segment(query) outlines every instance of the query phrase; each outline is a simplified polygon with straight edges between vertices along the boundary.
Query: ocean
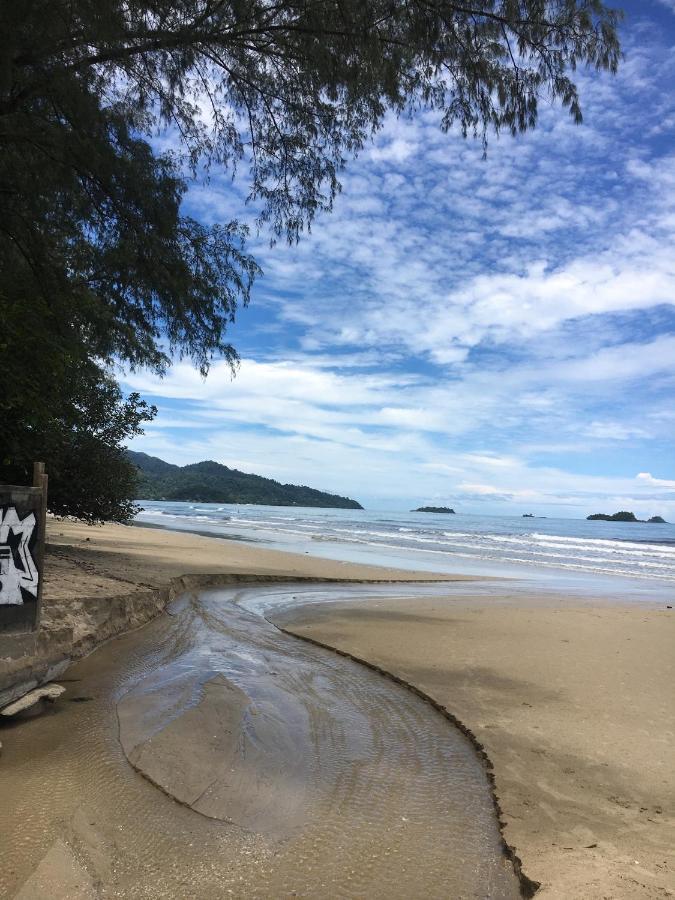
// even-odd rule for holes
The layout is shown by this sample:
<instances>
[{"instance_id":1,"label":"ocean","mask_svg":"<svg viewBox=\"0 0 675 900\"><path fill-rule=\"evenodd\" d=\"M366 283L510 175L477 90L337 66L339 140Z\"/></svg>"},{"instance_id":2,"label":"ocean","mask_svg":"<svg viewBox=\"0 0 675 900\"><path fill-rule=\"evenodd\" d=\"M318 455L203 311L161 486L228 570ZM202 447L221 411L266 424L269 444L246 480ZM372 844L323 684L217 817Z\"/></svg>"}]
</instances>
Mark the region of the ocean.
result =
<instances>
[{"instance_id":1,"label":"ocean","mask_svg":"<svg viewBox=\"0 0 675 900\"><path fill-rule=\"evenodd\" d=\"M139 501L143 509L136 517L137 524L182 530L263 544L268 547L334 559L430 571L534 578L559 582L563 577L570 583L600 583L598 579L639 584L640 591L647 594L651 585L659 595L671 588L675 597L675 524L626 523L564 519L380 511L374 510L349 510L175 502Z\"/></svg>"}]
</instances>

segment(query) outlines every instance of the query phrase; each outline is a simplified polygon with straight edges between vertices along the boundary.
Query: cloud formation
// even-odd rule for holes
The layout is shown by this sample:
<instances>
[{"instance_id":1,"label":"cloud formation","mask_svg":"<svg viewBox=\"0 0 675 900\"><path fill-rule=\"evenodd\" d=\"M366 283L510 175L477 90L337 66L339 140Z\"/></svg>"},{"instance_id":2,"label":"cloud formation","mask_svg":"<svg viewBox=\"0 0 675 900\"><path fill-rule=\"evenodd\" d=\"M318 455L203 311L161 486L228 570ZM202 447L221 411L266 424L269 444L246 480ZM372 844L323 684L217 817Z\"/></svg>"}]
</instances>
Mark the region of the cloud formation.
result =
<instances>
[{"instance_id":1,"label":"cloud formation","mask_svg":"<svg viewBox=\"0 0 675 900\"><path fill-rule=\"evenodd\" d=\"M245 359L235 381L218 361L205 382L185 364L177 364L162 382L143 374L129 375L126 384L151 396L161 406L160 418L134 446L181 463L211 457L247 470L340 491L376 505L445 500L466 509L512 512L525 503L536 512L572 515L624 507L642 514L675 515L672 394L675 382L675 99L675 18L670 31L637 14L626 37L626 61L616 79L581 75L586 123L579 129L559 110L543 109L539 129L520 138L491 141L486 161L479 146L456 135L443 135L433 114L388 121L374 143L348 169L332 215L321 218L297 247L268 247L262 235L255 249L266 273L232 336ZM189 194L191 211L204 218L229 218L240 210L242 191L228 179L216 179Z\"/></svg>"}]
</instances>

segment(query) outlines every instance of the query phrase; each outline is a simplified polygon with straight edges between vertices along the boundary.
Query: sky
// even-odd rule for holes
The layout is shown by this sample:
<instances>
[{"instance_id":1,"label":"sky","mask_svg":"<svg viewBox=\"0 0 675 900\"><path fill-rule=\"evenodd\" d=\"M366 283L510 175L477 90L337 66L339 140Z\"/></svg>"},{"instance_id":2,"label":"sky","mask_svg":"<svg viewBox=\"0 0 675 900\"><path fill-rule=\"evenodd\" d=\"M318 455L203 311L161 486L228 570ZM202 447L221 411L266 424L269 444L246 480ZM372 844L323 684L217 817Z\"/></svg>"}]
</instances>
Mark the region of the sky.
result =
<instances>
[{"instance_id":1,"label":"sky","mask_svg":"<svg viewBox=\"0 0 675 900\"><path fill-rule=\"evenodd\" d=\"M491 138L486 160L479 142L440 132L435 114L388 120L372 144L348 164L333 212L321 216L297 246L269 245L269 234L254 235L249 246L264 271L230 335L243 360L234 380L226 363L216 360L206 380L186 362L176 362L163 379L146 372L125 373L122 385L157 404L159 415L130 446L180 465L206 459L287 482L300 483L352 497L371 508L404 509L427 503L452 505L458 512L573 517L622 509L675 520L675 0L624 2L627 15L622 31L625 58L616 77L579 73L584 124L577 127L561 108L541 108L538 128L524 136ZM190 188L185 211L206 222L242 218L242 188L225 175Z\"/></svg>"}]
</instances>

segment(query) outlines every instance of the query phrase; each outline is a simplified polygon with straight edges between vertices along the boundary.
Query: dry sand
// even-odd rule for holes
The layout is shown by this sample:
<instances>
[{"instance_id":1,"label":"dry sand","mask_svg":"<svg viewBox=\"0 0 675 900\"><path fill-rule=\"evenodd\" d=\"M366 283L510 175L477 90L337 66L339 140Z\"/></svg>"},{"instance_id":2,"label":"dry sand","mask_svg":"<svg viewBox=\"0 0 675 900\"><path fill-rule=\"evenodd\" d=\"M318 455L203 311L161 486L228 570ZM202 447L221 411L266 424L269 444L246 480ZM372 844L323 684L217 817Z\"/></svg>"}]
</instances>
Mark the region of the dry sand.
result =
<instances>
[{"instance_id":1,"label":"dry sand","mask_svg":"<svg viewBox=\"0 0 675 900\"><path fill-rule=\"evenodd\" d=\"M539 896L561 898L652 898L672 896L675 891L674 747L675 723L675 620L672 610L641 604L584 603L568 597L538 597L523 591L504 599L509 586L495 587L493 596L462 595L462 586L452 585L447 599L373 600L322 607L303 607L273 618L294 634L317 640L389 671L436 700L471 730L493 761L496 791L503 813L504 837L521 858L526 875L543 884Z\"/></svg>"},{"instance_id":2,"label":"dry sand","mask_svg":"<svg viewBox=\"0 0 675 900\"><path fill-rule=\"evenodd\" d=\"M167 530L110 524L94 527L71 521L52 520L48 523L47 556L44 601L46 605L76 597L104 596L166 587L171 579L190 574L249 573L253 574L361 580L449 580L452 576L392 569L320 559L306 555L281 552L252 544ZM460 576L457 580L473 580L468 576Z\"/></svg>"},{"instance_id":3,"label":"dry sand","mask_svg":"<svg viewBox=\"0 0 675 900\"><path fill-rule=\"evenodd\" d=\"M542 598L495 583L490 595L472 595L460 584L449 585L446 600L373 600L323 608L301 607L283 620L293 632L328 644L384 668L411 683L443 705L474 733L492 759L507 841L516 848L528 876L542 882L541 896L561 898L654 898L674 895L673 745L675 709L673 669L675 642L673 611L644 604L582 602L577 598ZM78 597L140 591L164 586L171 577L191 573L253 573L359 579L439 579L439 575L399 572L282 553L247 544L160 530L109 526L98 528L55 522L50 524L45 606Z\"/></svg>"}]
</instances>

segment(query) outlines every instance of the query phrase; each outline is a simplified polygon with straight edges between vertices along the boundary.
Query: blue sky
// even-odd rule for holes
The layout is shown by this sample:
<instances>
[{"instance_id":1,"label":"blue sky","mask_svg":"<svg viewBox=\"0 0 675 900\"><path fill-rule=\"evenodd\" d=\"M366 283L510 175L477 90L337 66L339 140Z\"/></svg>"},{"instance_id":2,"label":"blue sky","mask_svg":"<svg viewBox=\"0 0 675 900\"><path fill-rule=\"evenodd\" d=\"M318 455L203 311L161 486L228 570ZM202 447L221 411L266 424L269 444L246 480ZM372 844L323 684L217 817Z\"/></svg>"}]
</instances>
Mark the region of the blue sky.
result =
<instances>
[{"instance_id":1,"label":"blue sky","mask_svg":"<svg viewBox=\"0 0 675 900\"><path fill-rule=\"evenodd\" d=\"M628 16L622 32L626 58L617 77L580 75L585 124L577 128L563 110L542 108L538 129L523 137L492 139L484 161L480 144L440 132L434 114L388 120L373 144L348 166L333 213L321 217L297 247L270 246L264 233L249 245L265 271L230 335L243 360L235 381L224 363L215 362L206 381L186 363L176 363L163 380L144 372L125 375L123 384L157 403L159 416L131 446L179 464L210 458L247 471L350 495L370 507L405 508L427 502L446 503L463 512L576 516L622 508L675 520L675 175L675 0L623 4ZM226 176L192 188L186 202L189 213L209 222L241 217L245 188Z\"/></svg>"}]
</instances>

